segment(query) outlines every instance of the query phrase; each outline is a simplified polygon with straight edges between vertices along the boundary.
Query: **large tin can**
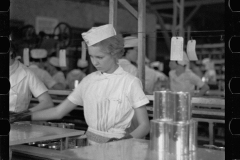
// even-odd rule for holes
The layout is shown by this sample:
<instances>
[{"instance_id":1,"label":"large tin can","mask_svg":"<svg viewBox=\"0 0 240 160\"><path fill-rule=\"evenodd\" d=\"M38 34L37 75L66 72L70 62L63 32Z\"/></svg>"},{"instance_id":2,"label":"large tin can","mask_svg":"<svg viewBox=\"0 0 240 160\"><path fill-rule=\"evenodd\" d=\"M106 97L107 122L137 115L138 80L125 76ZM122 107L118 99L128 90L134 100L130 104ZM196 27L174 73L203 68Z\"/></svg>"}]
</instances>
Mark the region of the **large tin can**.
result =
<instances>
[{"instance_id":1,"label":"large tin can","mask_svg":"<svg viewBox=\"0 0 240 160\"><path fill-rule=\"evenodd\" d=\"M150 149L154 151L161 152L163 152L163 154L176 155L177 156L182 157L189 154L189 148L190 135L189 137L190 123L188 122L182 123L178 123L169 121L157 120L159 119L155 120L151 120L150 123Z\"/></svg>"},{"instance_id":2,"label":"large tin can","mask_svg":"<svg viewBox=\"0 0 240 160\"><path fill-rule=\"evenodd\" d=\"M173 111L173 115L172 115L174 123L175 122L186 122L190 120L191 118L191 98L190 93L184 92L173 92L173 100L174 104Z\"/></svg>"},{"instance_id":3,"label":"large tin can","mask_svg":"<svg viewBox=\"0 0 240 160\"><path fill-rule=\"evenodd\" d=\"M171 121L178 122L186 122L190 120L191 118L191 107L190 94L186 92L182 92L162 91L157 91L155 92L154 93L153 112L153 119L158 119Z\"/></svg>"},{"instance_id":4,"label":"large tin can","mask_svg":"<svg viewBox=\"0 0 240 160\"><path fill-rule=\"evenodd\" d=\"M165 152L169 151L169 127L170 127L168 123L166 123L167 121L160 120L156 119L157 120L151 120L150 123L150 150L158 152L160 152L167 153ZM164 155L163 156L164 158Z\"/></svg>"},{"instance_id":5,"label":"large tin can","mask_svg":"<svg viewBox=\"0 0 240 160\"><path fill-rule=\"evenodd\" d=\"M189 126L189 151L192 152L196 152L196 151L198 147L197 140L197 135L198 137L197 133L198 125L197 121L193 120L192 120L188 123L190 123Z\"/></svg>"},{"instance_id":6,"label":"large tin can","mask_svg":"<svg viewBox=\"0 0 240 160\"><path fill-rule=\"evenodd\" d=\"M189 128L190 124L188 122L186 123L177 123L171 122L173 123L169 123L169 153L173 155L179 156L179 157L190 154L189 153Z\"/></svg>"},{"instance_id":7,"label":"large tin can","mask_svg":"<svg viewBox=\"0 0 240 160\"><path fill-rule=\"evenodd\" d=\"M173 101L173 93L170 91L155 91L154 93L153 110L153 119L170 120L174 119L173 118L172 115L174 102Z\"/></svg>"}]
</instances>

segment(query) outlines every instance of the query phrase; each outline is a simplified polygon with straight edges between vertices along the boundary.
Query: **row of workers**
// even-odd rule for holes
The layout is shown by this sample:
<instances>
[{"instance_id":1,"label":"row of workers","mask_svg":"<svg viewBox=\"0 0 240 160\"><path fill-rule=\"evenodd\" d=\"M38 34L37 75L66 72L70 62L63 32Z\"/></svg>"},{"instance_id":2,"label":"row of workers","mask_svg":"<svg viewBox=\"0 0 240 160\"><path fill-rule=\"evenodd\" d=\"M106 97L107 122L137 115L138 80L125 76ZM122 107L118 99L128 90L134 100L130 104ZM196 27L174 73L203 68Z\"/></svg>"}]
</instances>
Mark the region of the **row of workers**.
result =
<instances>
[{"instance_id":1,"label":"row of workers","mask_svg":"<svg viewBox=\"0 0 240 160\"><path fill-rule=\"evenodd\" d=\"M54 107L51 99L48 93L48 89L30 69L15 59L14 50L11 48L10 67L10 81L11 85L10 94L10 122L13 123L17 121L48 120L61 119L68 113L78 106L83 106L85 119L88 126L86 133L89 144L104 143L114 140L130 138L144 138L149 132L150 126L147 111L145 106L149 101L143 90L142 83L138 77L131 74L123 69L118 59L124 55L124 41L122 37L117 34L114 28L111 24L101 26L92 28L87 32L81 34L87 45L90 58L93 66L98 70L85 76L71 94L60 104ZM203 94L209 87L199 79L190 70L186 70L184 61L173 62L174 71L170 74L174 78L170 81L177 84L175 87L179 91L179 86L183 86L187 89L185 86L196 85L201 88L199 94ZM29 109L28 107L32 94L39 99L39 104ZM180 78L181 82L178 81Z\"/></svg>"}]
</instances>

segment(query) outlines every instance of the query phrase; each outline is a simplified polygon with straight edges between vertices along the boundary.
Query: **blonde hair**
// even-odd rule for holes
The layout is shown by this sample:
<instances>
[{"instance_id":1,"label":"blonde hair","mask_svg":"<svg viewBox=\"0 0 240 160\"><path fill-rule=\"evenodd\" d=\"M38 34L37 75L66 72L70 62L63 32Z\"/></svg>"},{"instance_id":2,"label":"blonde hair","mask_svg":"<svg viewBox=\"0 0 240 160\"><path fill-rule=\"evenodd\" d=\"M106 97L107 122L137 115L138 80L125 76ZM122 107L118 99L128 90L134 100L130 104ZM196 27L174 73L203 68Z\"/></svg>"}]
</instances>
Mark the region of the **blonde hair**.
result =
<instances>
[{"instance_id":1,"label":"blonde hair","mask_svg":"<svg viewBox=\"0 0 240 160\"><path fill-rule=\"evenodd\" d=\"M124 52L124 42L123 38L119 35L114 35L116 36L110 37L93 45L94 46L98 46L102 48L100 49L104 52L110 53L113 56L117 59L121 58Z\"/></svg>"}]
</instances>

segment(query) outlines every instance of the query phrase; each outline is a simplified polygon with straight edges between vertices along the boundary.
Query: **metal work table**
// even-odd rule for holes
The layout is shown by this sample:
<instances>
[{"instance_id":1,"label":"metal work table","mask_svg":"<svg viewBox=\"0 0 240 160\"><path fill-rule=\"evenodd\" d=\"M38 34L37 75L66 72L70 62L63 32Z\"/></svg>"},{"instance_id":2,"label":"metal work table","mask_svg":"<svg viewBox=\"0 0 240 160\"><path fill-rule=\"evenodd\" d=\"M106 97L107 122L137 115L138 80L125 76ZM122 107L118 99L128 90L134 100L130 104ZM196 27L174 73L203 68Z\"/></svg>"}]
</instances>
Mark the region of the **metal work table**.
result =
<instances>
[{"instance_id":1,"label":"metal work table","mask_svg":"<svg viewBox=\"0 0 240 160\"><path fill-rule=\"evenodd\" d=\"M51 140L55 139L72 137L73 136L80 136L84 134L84 131L71 129L61 128L60 128L49 126L36 125L27 123L14 123L16 124L11 124L11 128L9 136L10 137L9 146L10 146L27 143L39 141Z\"/></svg>"},{"instance_id":2,"label":"metal work table","mask_svg":"<svg viewBox=\"0 0 240 160\"><path fill-rule=\"evenodd\" d=\"M66 160L64 159L73 160L153 160L157 159L157 153L153 152L148 149L149 143L150 141L146 140L134 139L126 140L111 142L109 143L83 147L79 148L60 151L34 147L21 145L12 147L13 151L17 151L18 153L22 153L34 156L39 157L57 160ZM199 148L196 153L191 160L225 160L225 151L216 150ZM167 159L171 160L171 158Z\"/></svg>"}]
</instances>

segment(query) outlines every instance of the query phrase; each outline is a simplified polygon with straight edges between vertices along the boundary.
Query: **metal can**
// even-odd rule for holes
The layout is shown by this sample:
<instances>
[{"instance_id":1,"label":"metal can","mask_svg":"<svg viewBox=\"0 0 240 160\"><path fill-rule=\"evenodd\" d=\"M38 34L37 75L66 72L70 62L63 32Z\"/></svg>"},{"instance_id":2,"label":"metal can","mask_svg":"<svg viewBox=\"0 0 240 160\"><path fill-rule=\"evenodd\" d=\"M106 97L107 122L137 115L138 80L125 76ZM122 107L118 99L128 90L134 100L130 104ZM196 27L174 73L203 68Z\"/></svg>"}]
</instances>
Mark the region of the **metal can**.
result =
<instances>
[{"instance_id":1,"label":"metal can","mask_svg":"<svg viewBox=\"0 0 240 160\"><path fill-rule=\"evenodd\" d=\"M64 123L59 123L57 124L59 128L67 128L66 124Z\"/></svg>"},{"instance_id":2,"label":"metal can","mask_svg":"<svg viewBox=\"0 0 240 160\"><path fill-rule=\"evenodd\" d=\"M189 123L169 123L170 128L169 131L169 153L172 154L179 156L188 155L189 153Z\"/></svg>"},{"instance_id":3,"label":"metal can","mask_svg":"<svg viewBox=\"0 0 240 160\"><path fill-rule=\"evenodd\" d=\"M75 124L71 123L67 123L67 128L72 129L76 128L75 127Z\"/></svg>"},{"instance_id":4,"label":"metal can","mask_svg":"<svg viewBox=\"0 0 240 160\"><path fill-rule=\"evenodd\" d=\"M168 120L168 121L179 122L186 122L190 120L191 118L191 107L190 94L186 92L182 92L162 91L157 91L155 92L154 93L153 112L153 119Z\"/></svg>"},{"instance_id":5,"label":"metal can","mask_svg":"<svg viewBox=\"0 0 240 160\"><path fill-rule=\"evenodd\" d=\"M197 121L193 120L192 120L188 123L190 123L189 126L189 150L190 152L194 152L196 151L198 147L197 140L197 135L198 137L197 133L198 125Z\"/></svg>"},{"instance_id":6,"label":"metal can","mask_svg":"<svg viewBox=\"0 0 240 160\"><path fill-rule=\"evenodd\" d=\"M44 148L48 148L48 144L46 143L40 143L39 142L38 147Z\"/></svg>"},{"instance_id":7,"label":"metal can","mask_svg":"<svg viewBox=\"0 0 240 160\"><path fill-rule=\"evenodd\" d=\"M48 121L49 125L49 126L54 127L58 127L58 124L57 123L49 122Z\"/></svg>"},{"instance_id":8,"label":"metal can","mask_svg":"<svg viewBox=\"0 0 240 160\"><path fill-rule=\"evenodd\" d=\"M186 122L190 120L191 118L191 98L190 93L184 92L173 92L173 97L172 101L174 102L173 107L173 112L171 112L171 117L173 117L173 121L176 122Z\"/></svg>"},{"instance_id":9,"label":"metal can","mask_svg":"<svg viewBox=\"0 0 240 160\"><path fill-rule=\"evenodd\" d=\"M169 151L169 127L170 127L167 121L157 120L151 120L150 123L150 150L151 150L159 152L165 152L165 153Z\"/></svg>"},{"instance_id":10,"label":"metal can","mask_svg":"<svg viewBox=\"0 0 240 160\"><path fill-rule=\"evenodd\" d=\"M50 143L48 146L49 149L60 150L60 142L52 142L54 143Z\"/></svg>"},{"instance_id":11,"label":"metal can","mask_svg":"<svg viewBox=\"0 0 240 160\"><path fill-rule=\"evenodd\" d=\"M153 110L153 119L168 120L172 120L173 118L171 113L173 112L173 104L174 106L173 97L173 93L170 91L155 91L154 93Z\"/></svg>"}]
</instances>

